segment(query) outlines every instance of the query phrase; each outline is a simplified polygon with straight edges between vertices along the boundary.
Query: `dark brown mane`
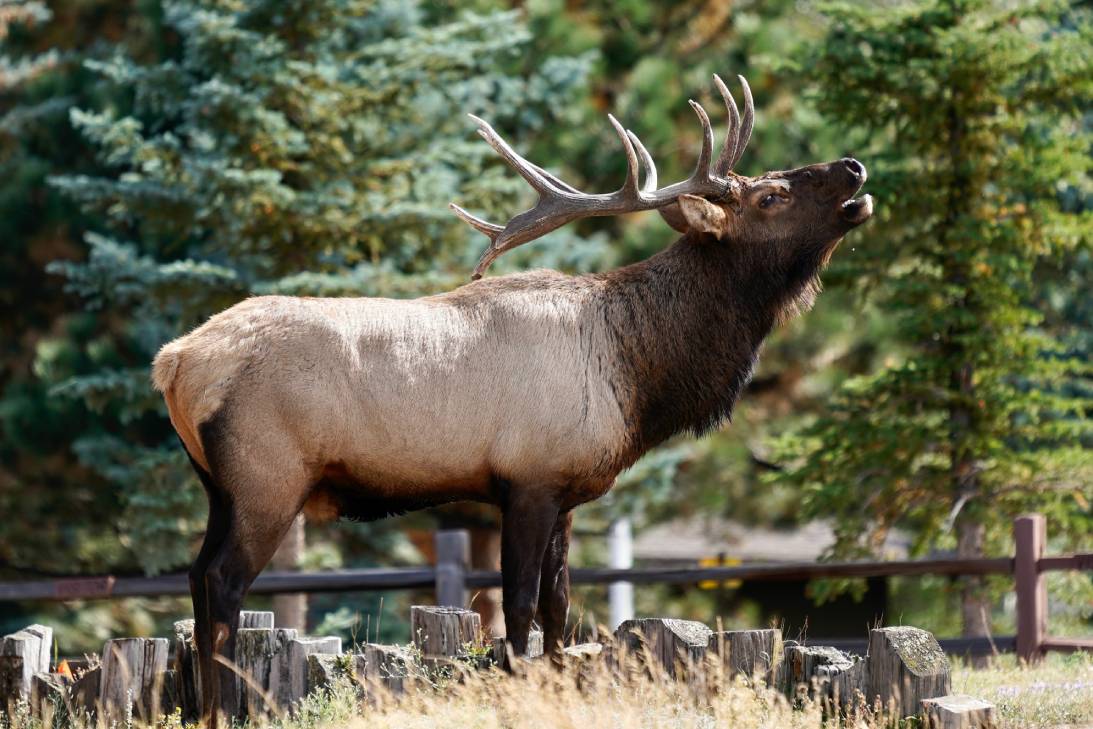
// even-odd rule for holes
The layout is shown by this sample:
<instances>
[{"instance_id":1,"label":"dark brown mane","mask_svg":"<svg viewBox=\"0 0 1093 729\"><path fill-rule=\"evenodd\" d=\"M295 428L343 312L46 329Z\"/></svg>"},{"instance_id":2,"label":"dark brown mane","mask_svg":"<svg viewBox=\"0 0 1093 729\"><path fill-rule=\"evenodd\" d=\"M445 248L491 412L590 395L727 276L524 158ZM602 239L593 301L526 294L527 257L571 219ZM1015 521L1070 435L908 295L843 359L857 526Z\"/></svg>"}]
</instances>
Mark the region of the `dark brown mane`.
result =
<instances>
[{"instance_id":1,"label":"dark brown mane","mask_svg":"<svg viewBox=\"0 0 1093 729\"><path fill-rule=\"evenodd\" d=\"M752 375L762 341L777 324L810 307L817 291L821 258L810 256L784 271L751 250L690 233L665 250L647 260L604 274L602 316L615 347L620 381L612 383L618 402L633 424L633 449L637 455L678 433L689 431L701 436L729 418L738 397Z\"/></svg>"}]
</instances>

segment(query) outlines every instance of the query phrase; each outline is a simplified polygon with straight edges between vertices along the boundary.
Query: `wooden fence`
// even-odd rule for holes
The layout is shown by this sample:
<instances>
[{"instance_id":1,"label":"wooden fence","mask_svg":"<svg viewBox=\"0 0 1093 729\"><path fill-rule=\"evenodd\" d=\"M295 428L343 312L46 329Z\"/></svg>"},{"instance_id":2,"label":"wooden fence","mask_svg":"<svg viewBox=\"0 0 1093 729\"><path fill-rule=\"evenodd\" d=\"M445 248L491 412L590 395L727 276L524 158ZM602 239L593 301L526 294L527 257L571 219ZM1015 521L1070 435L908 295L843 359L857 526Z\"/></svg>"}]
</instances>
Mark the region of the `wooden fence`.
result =
<instances>
[{"instance_id":1,"label":"wooden fence","mask_svg":"<svg viewBox=\"0 0 1093 729\"><path fill-rule=\"evenodd\" d=\"M1017 635L992 638L946 639L940 642L948 652L977 655L1014 650L1025 660L1036 661L1047 651L1093 651L1093 639L1060 638L1047 635L1048 604L1044 574L1050 571L1073 570L1093 571L1093 552L1045 557L1046 525L1043 515L1035 514L1016 518L1014 525L1015 555L1011 557L971 559L935 559L895 561L761 564L726 567L662 568L574 568L569 572L573 584L607 584L624 581L634 584L693 584L708 580L772 581L846 577L875 577L933 575L1014 575L1017 600ZM293 572L264 572L254 583L251 594L310 593L435 588L438 605L466 607L468 590L501 586L500 572L469 569L469 542L467 532L456 530L437 532L437 567L355 569L309 573ZM85 577L38 581L0 582L0 601L60 601L147 596L189 595L186 575L166 575L153 577ZM861 649L856 641L835 641L845 649Z\"/></svg>"}]
</instances>

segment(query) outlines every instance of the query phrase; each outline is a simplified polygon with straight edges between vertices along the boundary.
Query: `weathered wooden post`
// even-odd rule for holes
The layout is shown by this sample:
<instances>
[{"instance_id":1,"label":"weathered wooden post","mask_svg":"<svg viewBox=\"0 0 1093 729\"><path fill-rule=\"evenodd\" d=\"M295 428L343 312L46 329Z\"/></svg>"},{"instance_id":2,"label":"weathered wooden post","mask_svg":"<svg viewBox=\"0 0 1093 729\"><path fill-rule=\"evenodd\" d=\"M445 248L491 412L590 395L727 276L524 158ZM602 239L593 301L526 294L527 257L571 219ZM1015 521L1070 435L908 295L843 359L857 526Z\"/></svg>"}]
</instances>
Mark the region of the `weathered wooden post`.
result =
<instances>
[{"instance_id":1,"label":"weathered wooden post","mask_svg":"<svg viewBox=\"0 0 1093 729\"><path fill-rule=\"evenodd\" d=\"M195 620L191 619L177 621L173 624L174 638L174 658L173 665L176 684L175 695L184 722L197 722L201 713L201 695L199 671L194 635Z\"/></svg>"},{"instance_id":2,"label":"weathered wooden post","mask_svg":"<svg viewBox=\"0 0 1093 729\"><path fill-rule=\"evenodd\" d=\"M281 658L272 670L276 672L276 679L271 678L271 686L275 684L276 700L280 706L291 709L294 704L306 697L312 687L309 682L309 656L315 654L341 654L341 639L336 637L318 638L308 637L289 639L285 650L279 654Z\"/></svg>"},{"instance_id":3,"label":"weathered wooden post","mask_svg":"<svg viewBox=\"0 0 1093 729\"><path fill-rule=\"evenodd\" d=\"M133 715L149 723L155 720L159 707L163 676L167 668L168 650L168 640L161 638L124 638L107 641L103 649L99 701L108 721L122 719L126 714L128 707L132 705Z\"/></svg>"},{"instance_id":4,"label":"weathered wooden post","mask_svg":"<svg viewBox=\"0 0 1093 729\"><path fill-rule=\"evenodd\" d=\"M925 726L929 729L996 729L998 724L993 704L967 695L951 695L922 700L922 713L925 720Z\"/></svg>"},{"instance_id":5,"label":"weathered wooden post","mask_svg":"<svg viewBox=\"0 0 1093 729\"><path fill-rule=\"evenodd\" d=\"M272 629L274 626L274 613L271 611L254 611L242 610L239 615L239 629L259 629L263 628Z\"/></svg>"},{"instance_id":6,"label":"weathered wooden post","mask_svg":"<svg viewBox=\"0 0 1093 729\"><path fill-rule=\"evenodd\" d=\"M509 652L510 646L504 637L493 637L491 648L491 658L495 666L504 667L509 665ZM526 653L519 658L534 659L544 655L544 636L542 630L533 630L529 631Z\"/></svg>"},{"instance_id":7,"label":"weathered wooden post","mask_svg":"<svg viewBox=\"0 0 1093 729\"><path fill-rule=\"evenodd\" d=\"M934 636L928 632L914 627L889 627L870 630L866 694L867 701L872 702L877 696L885 708L890 709L897 718L920 715L922 700L948 695L950 691L950 666L947 658Z\"/></svg>"},{"instance_id":8,"label":"weathered wooden post","mask_svg":"<svg viewBox=\"0 0 1093 729\"><path fill-rule=\"evenodd\" d=\"M702 622L665 618L641 618L624 621L615 631L615 637L619 645L627 649L631 655L640 655L644 646L650 655L665 671L668 676L680 677L681 672L685 675L691 675L695 666L700 666L704 661L712 630Z\"/></svg>"},{"instance_id":9,"label":"weathered wooden post","mask_svg":"<svg viewBox=\"0 0 1093 729\"><path fill-rule=\"evenodd\" d=\"M14 702L19 700L30 701L32 693L33 678L36 673L48 672L50 654L52 647L52 628L35 624L3 637L0 641L0 709L6 709L9 702Z\"/></svg>"},{"instance_id":10,"label":"weathered wooden post","mask_svg":"<svg viewBox=\"0 0 1093 729\"><path fill-rule=\"evenodd\" d=\"M71 688L70 693L75 707L91 713L95 711L100 691L102 669L101 665L93 668L89 668L77 673L77 677Z\"/></svg>"},{"instance_id":11,"label":"weathered wooden post","mask_svg":"<svg viewBox=\"0 0 1093 729\"><path fill-rule=\"evenodd\" d=\"M67 717L66 705L70 682L67 678L60 675L47 672L39 672L34 675L33 679L30 705L32 714L35 718L42 719L51 716L51 727L63 726L63 719Z\"/></svg>"},{"instance_id":12,"label":"weathered wooden post","mask_svg":"<svg viewBox=\"0 0 1093 729\"><path fill-rule=\"evenodd\" d=\"M812 698L830 702L840 707L852 706L858 693L865 691L867 661L829 646L804 646L791 641L785 644L783 661L778 673L778 680L784 693L792 699L797 698L800 692Z\"/></svg>"},{"instance_id":13,"label":"weathered wooden post","mask_svg":"<svg viewBox=\"0 0 1093 729\"><path fill-rule=\"evenodd\" d=\"M1017 621L1017 654L1020 659L1030 663L1038 662L1043 656L1042 645L1046 634L1047 612L1047 596L1045 580L1039 569L1039 560L1043 557L1046 539L1046 521L1043 515L1032 514L1019 517L1014 521L1014 536L1016 548L1015 561L1015 578Z\"/></svg>"},{"instance_id":14,"label":"weathered wooden post","mask_svg":"<svg viewBox=\"0 0 1093 729\"><path fill-rule=\"evenodd\" d=\"M467 606L467 594L465 582L465 576L470 560L470 544L469 535L466 530L438 530L435 535L435 544L437 560L436 569L436 601L439 606L462 608Z\"/></svg>"},{"instance_id":15,"label":"weathered wooden post","mask_svg":"<svg viewBox=\"0 0 1093 729\"><path fill-rule=\"evenodd\" d=\"M763 630L736 630L711 633L707 647L710 654L719 656L729 678L740 673L750 681L757 678L770 686L782 661L783 655L783 641L780 629L767 629Z\"/></svg>"},{"instance_id":16,"label":"weathered wooden post","mask_svg":"<svg viewBox=\"0 0 1093 729\"><path fill-rule=\"evenodd\" d=\"M481 622L479 614L471 610L453 607L424 606L411 606L411 636L414 644L425 659L455 659L467 644L472 644L479 640L481 629Z\"/></svg>"},{"instance_id":17,"label":"weathered wooden post","mask_svg":"<svg viewBox=\"0 0 1093 729\"><path fill-rule=\"evenodd\" d=\"M282 656L287 653L287 644L297 638L297 631L293 629L247 628L238 630L236 648L236 664L240 673L237 715L257 720L274 707L269 706L268 700L276 704L282 672L279 668Z\"/></svg>"},{"instance_id":18,"label":"weathered wooden post","mask_svg":"<svg viewBox=\"0 0 1093 729\"><path fill-rule=\"evenodd\" d=\"M354 656L354 670L356 679L370 700L375 700L381 692L396 695L404 693L412 678L412 668L414 661L412 653L403 646L372 644L364 644L363 653Z\"/></svg>"}]
</instances>

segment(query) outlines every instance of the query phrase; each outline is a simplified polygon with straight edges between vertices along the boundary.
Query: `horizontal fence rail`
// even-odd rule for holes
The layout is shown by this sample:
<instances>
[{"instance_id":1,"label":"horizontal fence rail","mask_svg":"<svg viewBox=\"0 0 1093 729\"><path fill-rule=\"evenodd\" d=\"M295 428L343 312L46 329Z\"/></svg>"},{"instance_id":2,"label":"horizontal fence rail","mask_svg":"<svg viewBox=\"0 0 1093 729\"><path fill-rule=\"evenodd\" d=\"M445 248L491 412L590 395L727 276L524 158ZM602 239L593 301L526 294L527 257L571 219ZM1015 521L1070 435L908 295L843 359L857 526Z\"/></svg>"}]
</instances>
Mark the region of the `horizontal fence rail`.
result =
<instances>
[{"instance_id":1,"label":"horizontal fence rail","mask_svg":"<svg viewBox=\"0 0 1093 729\"><path fill-rule=\"evenodd\" d=\"M730 567L662 568L571 568L570 579L573 584L607 584L623 581L635 584L691 584L709 580L778 581L839 577L884 577L891 576L1012 574L1014 561L1011 557L966 560L953 559L863 562L762 564ZM0 602L25 601L60 601L133 597L178 596L191 594L186 574L171 574L151 577L112 577L66 578L37 581L0 582ZM430 567L353 569L313 572L271 571L259 575L249 592L253 594L312 593L431 588L436 584L437 569ZM502 583L500 571L470 570L462 575L467 588L499 587ZM1077 555L1061 559L1052 569L1072 569L1071 560L1090 559L1093 555Z\"/></svg>"},{"instance_id":2,"label":"horizontal fence rail","mask_svg":"<svg viewBox=\"0 0 1093 729\"><path fill-rule=\"evenodd\" d=\"M843 577L881 577L935 575L959 576L966 575L1014 574L1013 558L986 558L967 560L951 559L865 562L760 564L728 567L664 568L571 568L570 579L573 584L607 584L623 581L635 584L689 584L707 581L781 581ZM69 578L35 581L0 582L0 602L41 601L61 601L134 597L181 596L190 594L188 579L184 573L149 577L110 577ZM435 587L437 570L430 567L331 570L320 572L269 571L259 575L249 592L253 594L316 593L431 588ZM1072 570L1093 570L1093 552L1047 558L1040 561L1040 572ZM467 588L501 587L500 571L470 570L464 573L464 582Z\"/></svg>"}]
</instances>

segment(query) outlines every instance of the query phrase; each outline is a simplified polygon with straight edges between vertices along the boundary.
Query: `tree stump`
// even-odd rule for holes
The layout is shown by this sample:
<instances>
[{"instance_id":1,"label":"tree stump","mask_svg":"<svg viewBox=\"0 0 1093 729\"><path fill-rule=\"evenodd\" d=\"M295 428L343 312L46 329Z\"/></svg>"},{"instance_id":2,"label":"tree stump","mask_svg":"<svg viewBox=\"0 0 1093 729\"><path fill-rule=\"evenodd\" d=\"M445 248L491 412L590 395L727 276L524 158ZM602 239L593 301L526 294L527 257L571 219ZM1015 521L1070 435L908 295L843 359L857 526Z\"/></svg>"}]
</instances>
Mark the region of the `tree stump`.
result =
<instances>
[{"instance_id":1,"label":"tree stump","mask_svg":"<svg viewBox=\"0 0 1093 729\"><path fill-rule=\"evenodd\" d=\"M863 690L865 678L864 662L860 657L848 654L831 647L823 646L804 646L792 642L785 644L783 665L780 674L780 683L784 693L791 698L805 696L844 707L852 704L858 692Z\"/></svg>"},{"instance_id":2,"label":"tree stump","mask_svg":"<svg viewBox=\"0 0 1093 729\"><path fill-rule=\"evenodd\" d=\"M239 629L270 629L274 628L274 613L271 611L245 611L240 611L239 618Z\"/></svg>"},{"instance_id":3,"label":"tree stump","mask_svg":"<svg viewBox=\"0 0 1093 729\"><path fill-rule=\"evenodd\" d=\"M307 656L308 674L308 692L331 686L337 678L346 675L346 671L342 668L341 655L314 653Z\"/></svg>"},{"instance_id":4,"label":"tree stump","mask_svg":"<svg viewBox=\"0 0 1093 729\"><path fill-rule=\"evenodd\" d=\"M783 659L783 641L780 629L766 629L764 630L743 630L716 632L710 635L707 649L710 654L721 657L722 665L730 678L736 675L743 675L750 681L756 679L763 681L767 686L771 685Z\"/></svg>"},{"instance_id":5,"label":"tree stump","mask_svg":"<svg viewBox=\"0 0 1093 729\"><path fill-rule=\"evenodd\" d=\"M869 658L865 692L867 701L872 702L878 697L885 708L898 718L918 715L921 710L921 701L950 694L950 667L947 657L931 633L912 627L890 627L871 630L869 641Z\"/></svg>"},{"instance_id":6,"label":"tree stump","mask_svg":"<svg viewBox=\"0 0 1093 729\"><path fill-rule=\"evenodd\" d=\"M659 618L625 620L615 631L615 636L620 646L633 655L641 656L646 649L651 657L670 677L681 677L694 674L694 668L703 664L712 631L702 623L695 621Z\"/></svg>"},{"instance_id":7,"label":"tree stump","mask_svg":"<svg viewBox=\"0 0 1093 729\"><path fill-rule=\"evenodd\" d=\"M52 645L52 629L41 625L33 625L3 637L0 641L0 708L6 709L9 703L21 700L30 702L32 693L33 676L38 673L48 672L50 652Z\"/></svg>"},{"instance_id":8,"label":"tree stump","mask_svg":"<svg viewBox=\"0 0 1093 729\"><path fill-rule=\"evenodd\" d=\"M249 718L256 720L266 715L273 708L268 702L278 703L277 696L282 673L281 664L282 657L287 651L287 644L298 636L295 629L246 628L238 631L236 642L236 665L240 674L237 686L236 716Z\"/></svg>"},{"instance_id":9,"label":"tree stump","mask_svg":"<svg viewBox=\"0 0 1093 729\"><path fill-rule=\"evenodd\" d=\"M411 671L414 664L414 657L408 649L402 646L373 644L369 643L363 646L363 655L355 660L356 679L370 698L375 699L381 692L396 695L404 693L411 679Z\"/></svg>"},{"instance_id":10,"label":"tree stump","mask_svg":"<svg viewBox=\"0 0 1093 729\"><path fill-rule=\"evenodd\" d=\"M490 654L493 664L499 667L509 667L509 646L505 638L494 637L491 642ZM544 653L544 639L542 630L530 630L528 638L526 655L514 658L533 659L542 657Z\"/></svg>"},{"instance_id":11,"label":"tree stump","mask_svg":"<svg viewBox=\"0 0 1093 729\"><path fill-rule=\"evenodd\" d=\"M173 662L174 678L176 683L175 696L184 722L196 722L201 716L201 692L198 660L194 638L194 619L175 621L173 626L174 638L174 658Z\"/></svg>"},{"instance_id":12,"label":"tree stump","mask_svg":"<svg viewBox=\"0 0 1093 729\"><path fill-rule=\"evenodd\" d=\"M168 643L166 639L125 638L107 641L103 649L99 702L107 721L124 719L128 706L132 705L133 715L151 723L157 718L163 675L167 667Z\"/></svg>"},{"instance_id":13,"label":"tree stump","mask_svg":"<svg viewBox=\"0 0 1093 729\"><path fill-rule=\"evenodd\" d=\"M159 709L160 715L170 715L180 706L178 693L179 683L175 669L169 668L164 672L160 681L160 694Z\"/></svg>"},{"instance_id":14,"label":"tree stump","mask_svg":"<svg viewBox=\"0 0 1093 729\"><path fill-rule=\"evenodd\" d=\"M315 654L331 654L336 655L341 653L341 639L336 637L316 638L312 637L298 638L288 636L284 650L279 652L280 659L277 663L275 677L271 679L271 686L275 686L275 698L279 705L292 711L295 704L307 696L311 689L308 679L308 656Z\"/></svg>"},{"instance_id":15,"label":"tree stump","mask_svg":"<svg viewBox=\"0 0 1093 729\"><path fill-rule=\"evenodd\" d=\"M241 628L237 631L234 656L235 672L233 711L228 712L228 701L223 701L226 714L241 719L250 716L257 718L266 708L262 695L268 686L270 668L273 649L273 630L269 628Z\"/></svg>"},{"instance_id":16,"label":"tree stump","mask_svg":"<svg viewBox=\"0 0 1093 729\"><path fill-rule=\"evenodd\" d=\"M80 671L70 690L70 695L75 708L91 714L96 711L100 690L102 667L98 666Z\"/></svg>"},{"instance_id":17,"label":"tree stump","mask_svg":"<svg viewBox=\"0 0 1093 729\"><path fill-rule=\"evenodd\" d=\"M998 725L993 704L967 695L949 695L922 700L922 713L926 726L930 729L995 729Z\"/></svg>"},{"instance_id":18,"label":"tree stump","mask_svg":"<svg viewBox=\"0 0 1093 729\"><path fill-rule=\"evenodd\" d=\"M32 687L30 704L32 715L40 720L52 716L51 726L62 726L64 718L68 715L67 709L69 682L67 678L61 675L47 672L40 672L35 674L32 680Z\"/></svg>"},{"instance_id":19,"label":"tree stump","mask_svg":"<svg viewBox=\"0 0 1093 729\"><path fill-rule=\"evenodd\" d=\"M411 606L411 633L413 642L425 658L454 658L463 653L466 645L475 643L479 638L481 630L480 616L476 612L466 609L450 607L424 606Z\"/></svg>"}]
</instances>

